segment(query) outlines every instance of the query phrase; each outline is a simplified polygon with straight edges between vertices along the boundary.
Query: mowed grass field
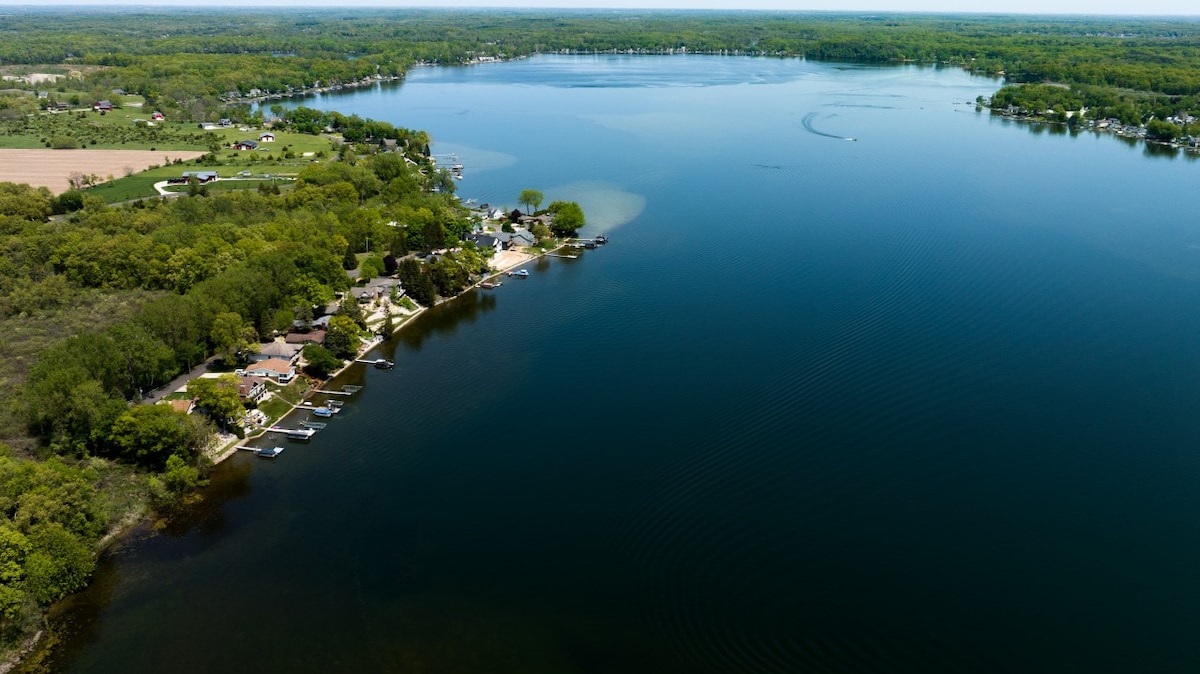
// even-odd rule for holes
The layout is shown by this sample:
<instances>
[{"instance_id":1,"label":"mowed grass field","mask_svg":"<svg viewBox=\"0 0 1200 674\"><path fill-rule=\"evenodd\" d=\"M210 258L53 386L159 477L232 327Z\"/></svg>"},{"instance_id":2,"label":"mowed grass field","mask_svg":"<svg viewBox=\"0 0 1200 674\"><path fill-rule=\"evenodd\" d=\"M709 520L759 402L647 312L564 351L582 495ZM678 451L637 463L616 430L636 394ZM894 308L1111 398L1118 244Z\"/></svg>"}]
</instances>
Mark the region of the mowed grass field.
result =
<instances>
[{"instance_id":1,"label":"mowed grass field","mask_svg":"<svg viewBox=\"0 0 1200 674\"><path fill-rule=\"evenodd\" d=\"M206 153L199 151L102 150L0 149L0 182L15 182L48 187L55 195L69 189L68 176L75 172L97 176L101 183L84 191L100 197L109 204L158 195L153 186L160 181L180 177L184 171L217 171L222 178L233 178L247 170L254 178L293 178L303 167L326 159L333 144L326 138L277 131L277 142L264 144L258 151L222 149L217 155L216 163L193 161ZM233 184L209 187L216 190L252 188L245 182L240 181ZM258 135L235 131L224 134L235 140ZM283 159L284 148L291 149L292 158ZM283 187L290 183L286 180L277 184Z\"/></svg>"}]
</instances>

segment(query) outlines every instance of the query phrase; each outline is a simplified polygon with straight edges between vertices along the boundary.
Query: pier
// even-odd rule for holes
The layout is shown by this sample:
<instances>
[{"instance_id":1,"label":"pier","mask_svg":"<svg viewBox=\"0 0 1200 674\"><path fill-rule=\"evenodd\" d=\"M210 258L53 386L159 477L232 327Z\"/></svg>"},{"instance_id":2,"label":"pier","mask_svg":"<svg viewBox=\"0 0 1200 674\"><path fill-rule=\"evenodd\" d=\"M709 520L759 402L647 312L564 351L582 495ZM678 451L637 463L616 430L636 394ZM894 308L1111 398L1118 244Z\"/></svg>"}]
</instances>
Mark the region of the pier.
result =
<instances>
[{"instance_id":1,"label":"pier","mask_svg":"<svg viewBox=\"0 0 1200 674\"><path fill-rule=\"evenodd\" d=\"M342 409L342 405L316 405L312 403L300 403L295 406L295 409L301 409L310 411L315 413L319 416L330 416L337 413Z\"/></svg>"}]
</instances>

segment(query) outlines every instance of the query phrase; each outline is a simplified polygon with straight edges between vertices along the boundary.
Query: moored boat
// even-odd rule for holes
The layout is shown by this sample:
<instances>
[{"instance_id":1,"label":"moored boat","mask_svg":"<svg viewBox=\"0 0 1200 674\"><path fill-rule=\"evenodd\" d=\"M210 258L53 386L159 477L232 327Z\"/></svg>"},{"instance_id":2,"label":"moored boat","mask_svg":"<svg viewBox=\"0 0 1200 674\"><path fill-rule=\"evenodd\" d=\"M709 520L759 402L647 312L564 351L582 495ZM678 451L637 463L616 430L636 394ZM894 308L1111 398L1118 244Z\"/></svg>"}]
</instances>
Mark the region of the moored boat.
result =
<instances>
[{"instance_id":1,"label":"moored boat","mask_svg":"<svg viewBox=\"0 0 1200 674\"><path fill-rule=\"evenodd\" d=\"M285 448L278 446L270 448L261 448L255 451L255 453L258 457L265 458L276 458Z\"/></svg>"}]
</instances>

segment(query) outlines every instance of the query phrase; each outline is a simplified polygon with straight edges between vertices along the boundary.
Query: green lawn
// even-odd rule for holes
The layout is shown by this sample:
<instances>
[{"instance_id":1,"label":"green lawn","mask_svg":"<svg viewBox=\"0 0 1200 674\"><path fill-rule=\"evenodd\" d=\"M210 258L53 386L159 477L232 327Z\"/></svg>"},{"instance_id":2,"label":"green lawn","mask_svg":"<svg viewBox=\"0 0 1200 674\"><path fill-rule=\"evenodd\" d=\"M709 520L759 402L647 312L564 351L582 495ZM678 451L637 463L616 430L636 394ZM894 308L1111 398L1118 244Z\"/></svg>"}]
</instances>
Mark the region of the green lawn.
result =
<instances>
[{"instance_id":1,"label":"green lawn","mask_svg":"<svg viewBox=\"0 0 1200 674\"><path fill-rule=\"evenodd\" d=\"M217 171L222 179L237 178L242 171L249 170L252 178L267 175L294 174L311 161L305 160L301 162L206 166L192 161L153 168L131 176L122 178L88 189L86 193L102 197L106 203L117 203L144 198L157 197L158 193L153 186L156 182L179 177L186 171ZM232 190L257 189L262 181L270 184L271 180L263 178L259 180L221 180L207 185L209 193ZM293 177L284 175L274 181L283 190L291 187ZM188 186L182 185L177 187L170 187L170 191L187 192Z\"/></svg>"},{"instance_id":2,"label":"green lawn","mask_svg":"<svg viewBox=\"0 0 1200 674\"><path fill-rule=\"evenodd\" d=\"M285 387L272 386L271 389L275 395L293 404L299 404L309 391L310 383L308 379L299 376L294 379Z\"/></svg>"},{"instance_id":3,"label":"green lawn","mask_svg":"<svg viewBox=\"0 0 1200 674\"><path fill-rule=\"evenodd\" d=\"M251 179L223 180L205 185L209 194L217 192L239 190L256 190L262 185L276 185L283 189L288 189L292 187L292 179L287 178L283 179L263 179L259 180ZM180 186L170 186L166 188L168 191L186 193L191 188L185 184Z\"/></svg>"},{"instance_id":4,"label":"green lawn","mask_svg":"<svg viewBox=\"0 0 1200 674\"><path fill-rule=\"evenodd\" d=\"M157 194L152 185L163 178L145 176L144 173L130 177L118 179L112 182L88 189L85 193L101 197L107 203L116 203L155 196Z\"/></svg>"},{"instance_id":5,"label":"green lawn","mask_svg":"<svg viewBox=\"0 0 1200 674\"><path fill-rule=\"evenodd\" d=\"M285 401L278 397L272 396L258 404L258 409L267 415L269 423L274 423L291 410L291 406Z\"/></svg>"}]
</instances>

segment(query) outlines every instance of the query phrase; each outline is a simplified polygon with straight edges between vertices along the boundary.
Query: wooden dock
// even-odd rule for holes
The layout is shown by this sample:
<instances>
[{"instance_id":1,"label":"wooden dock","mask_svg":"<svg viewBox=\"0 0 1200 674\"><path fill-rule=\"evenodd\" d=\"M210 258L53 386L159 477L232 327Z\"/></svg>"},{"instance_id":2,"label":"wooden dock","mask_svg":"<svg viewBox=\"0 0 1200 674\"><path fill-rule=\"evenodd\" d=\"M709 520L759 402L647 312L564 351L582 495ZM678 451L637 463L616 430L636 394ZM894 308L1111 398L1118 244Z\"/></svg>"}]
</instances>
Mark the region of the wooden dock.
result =
<instances>
[{"instance_id":1,"label":"wooden dock","mask_svg":"<svg viewBox=\"0 0 1200 674\"><path fill-rule=\"evenodd\" d=\"M568 259L576 259L580 256L576 255L569 255L554 253L546 253L546 256L551 257L563 258Z\"/></svg>"}]
</instances>

